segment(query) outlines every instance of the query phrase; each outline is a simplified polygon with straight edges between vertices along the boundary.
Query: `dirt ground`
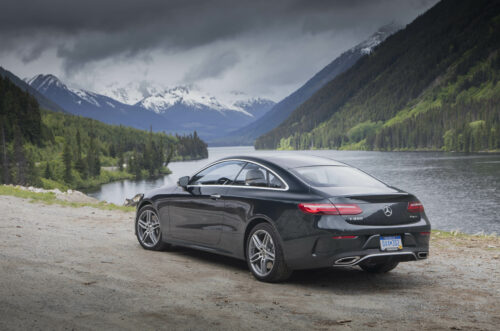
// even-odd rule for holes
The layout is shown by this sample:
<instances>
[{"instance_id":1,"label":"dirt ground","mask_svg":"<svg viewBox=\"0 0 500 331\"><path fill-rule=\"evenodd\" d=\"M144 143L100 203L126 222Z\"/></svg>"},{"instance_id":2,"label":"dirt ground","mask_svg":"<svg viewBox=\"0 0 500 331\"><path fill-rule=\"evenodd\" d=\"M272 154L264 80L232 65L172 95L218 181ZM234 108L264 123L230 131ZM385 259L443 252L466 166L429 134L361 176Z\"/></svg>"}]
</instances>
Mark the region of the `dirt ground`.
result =
<instances>
[{"instance_id":1,"label":"dirt ground","mask_svg":"<svg viewBox=\"0 0 500 331\"><path fill-rule=\"evenodd\" d=\"M179 249L173 252L152 252L143 250L136 241L133 231L133 213L100 210L88 207L76 208L31 203L19 198L0 196L0 330L21 329L121 329L140 330L169 329L266 329L270 330L387 329L412 330L430 329L497 330L500 323L500 242L498 238L465 237L461 238L432 238L431 257L427 261L402 264L391 273L383 275L369 275L357 269L328 269L296 272L290 281L284 284L266 284L254 280L244 262L186 249Z\"/></svg>"}]
</instances>

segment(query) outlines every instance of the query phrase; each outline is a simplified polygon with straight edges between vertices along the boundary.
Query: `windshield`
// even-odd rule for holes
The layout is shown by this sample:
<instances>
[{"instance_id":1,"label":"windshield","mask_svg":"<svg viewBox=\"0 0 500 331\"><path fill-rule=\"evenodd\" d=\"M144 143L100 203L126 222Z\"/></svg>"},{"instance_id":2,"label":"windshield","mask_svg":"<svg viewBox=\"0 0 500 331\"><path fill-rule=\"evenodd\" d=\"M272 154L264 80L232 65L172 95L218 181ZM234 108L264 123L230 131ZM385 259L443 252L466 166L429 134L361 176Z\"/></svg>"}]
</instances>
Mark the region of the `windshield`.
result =
<instances>
[{"instance_id":1,"label":"windshield","mask_svg":"<svg viewBox=\"0 0 500 331\"><path fill-rule=\"evenodd\" d=\"M345 166L310 166L306 167L300 167L292 170L296 175L312 186L319 187L376 187L385 188L386 185L363 172L357 169Z\"/></svg>"}]
</instances>

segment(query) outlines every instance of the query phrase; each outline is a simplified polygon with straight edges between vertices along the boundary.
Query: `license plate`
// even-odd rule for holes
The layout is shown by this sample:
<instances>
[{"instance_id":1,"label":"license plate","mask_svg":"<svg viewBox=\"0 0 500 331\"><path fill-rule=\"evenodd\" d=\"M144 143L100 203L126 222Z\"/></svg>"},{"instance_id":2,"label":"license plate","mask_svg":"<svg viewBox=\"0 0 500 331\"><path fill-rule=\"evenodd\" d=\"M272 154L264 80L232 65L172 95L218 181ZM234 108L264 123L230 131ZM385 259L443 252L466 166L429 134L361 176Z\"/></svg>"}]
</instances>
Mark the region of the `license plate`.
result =
<instances>
[{"instance_id":1,"label":"license plate","mask_svg":"<svg viewBox=\"0 0 500 331\"><path fill-rule=\"evenodd\" d=\"M401 250L403 247L402 243L401 236L380 236L380 249L383 251L390 251Z\"/></svg>"}]
</instances>

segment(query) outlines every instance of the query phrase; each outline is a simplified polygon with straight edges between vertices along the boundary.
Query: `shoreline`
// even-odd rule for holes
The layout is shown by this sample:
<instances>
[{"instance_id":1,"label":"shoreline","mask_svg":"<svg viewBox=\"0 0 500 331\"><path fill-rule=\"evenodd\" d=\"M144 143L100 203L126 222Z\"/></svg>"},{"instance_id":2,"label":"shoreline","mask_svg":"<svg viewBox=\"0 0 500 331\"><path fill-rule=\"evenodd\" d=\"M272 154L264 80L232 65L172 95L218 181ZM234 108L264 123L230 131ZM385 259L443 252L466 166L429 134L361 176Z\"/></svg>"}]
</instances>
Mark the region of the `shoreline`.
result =
<instances>
[{"instance_id":1,"label":"shoreline","mask_svg":"<svg viewBox=\"0 0 500 331\"><path fill-rule=\"evenodd\" d=\"M89 196L83 192L71 189L65 192L57 190L48 190L32 187L28 187L8 185L0 185L0 196L12 196L30 200L30 202L38 202L48 204L57 204L76 208L81 207L93 207L101 209L110 210L135 211L135 207L132 207L105 202ZM488 238L500 238L500 234L495 232L487 233L483 231L475 233L468 233L457 230L450 230L432 229L432 234L436 236L455 238L467 237ZM65 199L60 197L65 194L69 195L73 194L79 196L74 199Z\"/></svg>"}]
</instances>

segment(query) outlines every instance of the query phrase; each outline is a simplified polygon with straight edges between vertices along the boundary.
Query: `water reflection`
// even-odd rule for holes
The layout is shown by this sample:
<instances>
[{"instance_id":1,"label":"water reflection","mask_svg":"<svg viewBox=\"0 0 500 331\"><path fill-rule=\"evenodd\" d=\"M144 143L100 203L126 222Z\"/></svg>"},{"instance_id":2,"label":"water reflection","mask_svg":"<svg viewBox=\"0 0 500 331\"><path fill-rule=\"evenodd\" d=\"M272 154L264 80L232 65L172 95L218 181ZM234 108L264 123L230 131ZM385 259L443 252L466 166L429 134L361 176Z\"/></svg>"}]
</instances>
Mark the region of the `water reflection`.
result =
<instances>
[{"instance_id":1,"label":"water reflection","mask_svg":"<svg viewBox=\"0 0 500 331\"><path fill-rule=\"evenodd\" d=\"M175 184L178 178L185 175L191 175L208 163L226 156L237 155L268 155L278 153L299 153L330 157L357 167L392 185L416 194L422 201L435 228L447 230L460 230L472 233L483 231L487 233L495 232L500 233L500 155L476 154L472 155L431 152L374 152L352 151L333 151L329 150L288 152L266 151L256 151L251 147L225 147L221 148L209 148L209 159L185 162L173 162L169 166L173 173L158 179L133 181L127 180L102 185L99 189L88 194L99 199L119 204L138 193L162 186Z\"/></svg>"}]
</instances>

